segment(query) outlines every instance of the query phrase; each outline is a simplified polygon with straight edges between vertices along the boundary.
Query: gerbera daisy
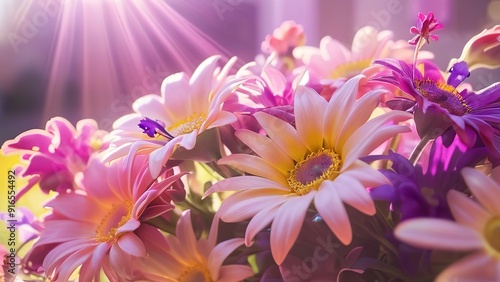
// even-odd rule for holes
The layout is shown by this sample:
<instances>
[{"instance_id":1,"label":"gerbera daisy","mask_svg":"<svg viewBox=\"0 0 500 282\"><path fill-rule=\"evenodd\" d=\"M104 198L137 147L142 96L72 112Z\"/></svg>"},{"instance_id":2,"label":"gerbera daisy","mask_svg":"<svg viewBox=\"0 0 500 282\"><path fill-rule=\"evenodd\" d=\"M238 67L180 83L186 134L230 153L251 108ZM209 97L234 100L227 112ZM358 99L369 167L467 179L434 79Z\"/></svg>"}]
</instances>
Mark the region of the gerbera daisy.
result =
<instances>
[{"instance_id":1,"label":"gerbera daisy","mask_svg":"<svg viewBox=\"0 0 500 282\"><path fill-rule=\"evenodd\" d=\"M165 239L161 236L149 241L150 245L146 245L146 249L149 250L149 257L137 259L136 278L147 281L156 281L160 282L167 281L185 281L189 282L210 281L225 281L229 282L234 281L241 281L254 275L251 268L247 265L231 264L233 265L223 265L224 261L235 249L244 244L244 238L235 238L216 244L219 218L215 217L207 239L201 238L197 240L193 228L190 210L186 210L182 214L176 226L176 236L170 236Z\"/></svg>"},{"instance_id":2,"label":"gerbera daisy","mask_svg":"<svg viewBox=\"0 0 500 282\"><path fill-rule=\"evenodd\" d=\"M147 255L143 242L150 237L137 234L147 234L153 236L161 231L141 223L144 221L173 209L170 200L171 185L184 174L171 175L155 181L149 174L144 156L138 156L133 163L123 159L113 162L108 166L94 159L84 173L80 184L86 189L84 193L67 193L59 195L46 204L52 208L52 213L44 221L45 229L38 240L25 258L27 264L33 266L43 260L42 266L46 276L53 281L67 281L76 268L80 266L80 281L89 281L99 276L101 267L110 281L126 281L132 274L131 258ZM151 205L156 198L162 200ZM141 229L143 233L135 233Z\"/></svg>"},{"instance_id":3,"label":"gerbera daisy","mask_svg":"<svg viewBox=\"0 0 500 282\"><path fill-rule=\"evenodd\" d=\"M29 177L27 184L18 192L17 196L20 197L36 184L39 184L40 189L46 193L53 191L63 193L76 188L75 181L75 177L85 169L91 157L107 147L107 144L103 142L106 132L98 129L97 123L93 120L88 119L79 121L76 125L76 128L67 120L61 117L54 117L47 122L45 130L37 129L29 130L21 134L14 139L5 142L2 147L3 154L21 154L22 160L29 164L22 168L22 176Z\"/></svg>"},{"instance_id":4,"label":"gerbera daisy","mask_svg":"<svg viewBox=\"0 0 500 282\"><path fill-rule=\"evenodd\" d=\"M311 89L300 85L295 92L294 111L296 122L296 128L283 120L262 112L256 113L255 116L269 137L246 130L238 130L235 135L258 155L235 154L222 158L219 163L225 165L230 165L251 175L239 176L223 180L210 187L205 195L223 191L240 191L224 201L218 213L223 221L236 222L252 218L246 230L246 244L250 245L254 235L272 222L271 233L271 249L276 263L281 264L298 236L308 207L313 201L318 212L342 243L349 244L352 238L351 226L342 201L369 215L375 214L375 206L365 187L379 185L388 181L382 174L358 159L373 151L379 145L399 133L407 131L407 127L390 124L410 118L410 114L400 111L392 111L368 121L372 112L377 105L382 91L370 92L358 101L355 101L359 83L365 77L360 75L350 80L334 94L333 98L328 102Z\"/></svg>"},{"instance_id":5,"label":"gerbera daisy","mask_svg":"<svg viewBox=\"0 0 500 282\"><path fill-rule=\"evenodd\" d=\"M319 83L334 90L343 84L348 79L360 74L370 77L379 72L382 68L371 64L375 59L391 57L407 61L411 61L413 57L413 53L410 44L401 40L395 42L392 40L393 34L390 30L378 31L369 25L358 30L353 39L352 45L350 50L341 43L329 36L325 36L320 42L319 48L311 46L299 46L294 49L293 54L297 59L301 61L311 74L310 84ZM360 87L359 96L376 87L379 83L374 83L366 79ZM421 53L421 57L426 58L432 58L432 54L428 53Z\"/></svg>"},{"instance_id":6,"label":"gerbera daisy","mask_svg":"<svg viewBox=\"0 0 500 282\"><path fill-rule=\"evenodd\" d=\"M469 148L476 143L476 135L493 154L500 155L500 82L475 93L466 89L460 91L456 89L469 74L465 62L457 62L451 70L451 74L446 81L443 77L440 70L434 64L428 63L423 64L423 72L417 68L395 59L382 59L374 62L392 70L392 75L376 78L394 85L415 98L414 106L415 118L419 134L422 138L427 135L432 139L444 133L451 134L456 133ZM449 141L454 138L448 136Z\"/></svg>"},{"instance_id":7,"label":"gerbera daisy","mask_svg":"<svg viewBox=\"0 0 500 282\"><path fill-rule=\"evenodd\" d=\"M448 193L447 199L456 222L442 219L422 218L406 221L398 225L395 230L395 234L398 239L418 247L434 249L460 251L475 251L450 266L438 275L435 281L500 281L500 207L497 201L500 197L500 167L493 169L491 178L472 168L463 168L462 174L475 199L471 199L464 194L453 190Z\"/></svg>"},{"instance_id":8,"label":"gerbera daisy","mask_svg":"<svg viewBox=\"0 0 500 282\"><path fill-rule=\"evenodd\" d=\"M196 143L197 136L209 129L235 122L236 118L232 113L221 110L222 104L226 98L243 79L230 81L229 84L225 84L228 73L237 58L231 59L221 71L218 67L219 56L212 56L200 64L190 79L185 73L178 73L167 77L163 82L161 88L161 96L152 94L144 96L134 102L133 107L135 113L126 115L118 119L113 125L114 130L109 134L110 148L106 153L104 160L108 161L129 154L150 154L149 162L151 174L155 177L160 173L162 167L171 156L176 148L180 146L188 150L192 150Z\"/></svg>"}]
</instances>

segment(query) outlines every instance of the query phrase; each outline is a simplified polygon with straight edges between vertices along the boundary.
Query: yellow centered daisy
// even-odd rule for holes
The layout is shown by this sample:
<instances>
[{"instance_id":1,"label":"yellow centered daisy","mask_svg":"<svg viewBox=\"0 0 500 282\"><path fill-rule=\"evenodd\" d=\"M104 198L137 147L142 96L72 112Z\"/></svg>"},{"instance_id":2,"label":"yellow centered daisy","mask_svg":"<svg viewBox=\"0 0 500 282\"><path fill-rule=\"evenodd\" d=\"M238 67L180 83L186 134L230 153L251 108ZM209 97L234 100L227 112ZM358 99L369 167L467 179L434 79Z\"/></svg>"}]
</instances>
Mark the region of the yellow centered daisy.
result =
<instances>
[{"instance_id":1,"label":"yellow centered daisy","mask_svg":"<svg viewBox=\"0 0 500 282\"><path fill-rule=\"evenodd\" d=\"M399 111L393 111L369 120L379 100L382 91L372 91L357 100L359 82L365 76L356 76L348 81L327 101L310 88L298 86L295 92L294 103L295 127L283 120L262 112L253 114L268 136L247 130L238 130L234 135L252 150L254 154L232 154L221 159L218 163L222 165L229 165L244 171L248 175L227 178L215 184L207 190L205 196L213 192L234 191L238 192L224 200L218 212L222 220L228 222L238 222L250 219L245 236L245 243L248 247L257 233L271 224L270 244L272 254L277 264L281 264L292 247L300 231L305 215L312 204L328 226L343 244L349 244L352 239L352 228L343 202L367 215L374 215L376 211L374 203L366 188L388 183L388 179L380 172L358 158L367 155L390 138L409 129L396 123L410 118L411 114Z\"/></svg>"},{"instance_id":2,"label":"yellow centered daisy","mask_svg":"<svg viewBox=\"0 0 500 282\"><path fill-rule=\"evenodd\" d=\"M290 171L290 175L287 179L291 191L299 195L304 195L311 191L311 189L318 189L324 180L334 180L339 175L341 166L341 160L339 154L330 149L321 149L320 151L309 154L305 159L297 163L294 169Z\"/></svg>"}]
</instances>

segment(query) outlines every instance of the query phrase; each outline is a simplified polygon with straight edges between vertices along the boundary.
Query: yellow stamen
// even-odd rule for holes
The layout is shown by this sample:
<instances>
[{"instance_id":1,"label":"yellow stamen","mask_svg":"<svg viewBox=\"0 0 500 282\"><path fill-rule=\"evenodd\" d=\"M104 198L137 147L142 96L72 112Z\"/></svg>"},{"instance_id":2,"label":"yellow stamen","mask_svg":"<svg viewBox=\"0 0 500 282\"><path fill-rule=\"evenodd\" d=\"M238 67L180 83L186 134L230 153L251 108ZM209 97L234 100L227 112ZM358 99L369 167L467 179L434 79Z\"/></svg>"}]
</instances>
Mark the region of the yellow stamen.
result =
<instances>
[{"instance_id":1,"label":"yellow stamen","mask_svg":"<svg viewBox=\"0 0 500 282\"><path fill-rule=\"evenodd\" d=\"M102 219L96 230L96 240L99 242L108 242L113 240L117 238L116 233L118 229L131 219L133 205L131 201L126 201L120 203L114 204L111 209Z\"/></svg>"},{"instance_id":2,"label":"yellow stamen","mask_svg":"<svg viewBox=\"0 0 500 282\"><path fill-rule=\"evenodd\" d=\"M439 82L434 81L429 79L423 80L415 80L414 82L417 89L427 100L440 104L441 106L445 108L453 114L462 115L470 113L472 109L466 102L465 100L456 89L456 88L452 86L445 83ZM455 102L451 103L446 99L442 100L444 95L450 97L454 97L458 103ZM459 105L463 107L461 110Z\"/></svg>"},{"instance_id":3,"label":"yellow stamen","mask_svg":"<svg viewBox=\"0 0 500 282\"><path fill-rule=\"evenodd\" d=\"M177 122L170 126L167 130L170 133L174 136L179 136L179 135L191 133L193 131L200 128L203 123L206 119L206 115L204 114L197 114L195 113L188 117L183 120Z\"/></svg>"},{"instance_id":4,"label":"yellow stamen","mask_svg":"<svg viewBox=\"0 0 500 282\"><path fill-rule=\"evenodd\" d=\"M299 195L304 195L308 193L313 189L318 189L324 180L333 180L340 174L341 164L341 159L339 154L330 149L322 149L316 152L311 153L303 160L299 162L295 165L295 168L290 171L287 180L290 187L291 191Z\"/></svg>"},{"instance_id":5,"label":"yellow stamen","mask_svg":"<svg viewBox=\"0 0 500 282\"><path fill-rule=\"evenodd\" d=\"M209 272L206 267L203 266L199 264L195 264L188 267L187 267L177 279L177 281L182 282L201 282L203 281L208 282L212 282L212 280Z\"/></svg>"}]
</instances>

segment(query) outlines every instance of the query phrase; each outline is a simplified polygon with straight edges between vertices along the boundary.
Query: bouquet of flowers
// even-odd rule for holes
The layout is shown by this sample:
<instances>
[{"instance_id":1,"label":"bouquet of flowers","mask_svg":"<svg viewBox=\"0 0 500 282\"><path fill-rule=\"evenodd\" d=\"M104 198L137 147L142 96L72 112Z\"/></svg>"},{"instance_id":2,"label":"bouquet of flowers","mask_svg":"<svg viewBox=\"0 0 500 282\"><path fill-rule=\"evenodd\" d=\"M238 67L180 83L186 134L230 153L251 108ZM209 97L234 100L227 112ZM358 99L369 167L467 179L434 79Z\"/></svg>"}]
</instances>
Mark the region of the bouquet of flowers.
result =
<instances>
[{"instance_id":1,"label":"bouquet of flowers","mask_svg":"<svg viewBox=\"0 0 500 282\"><path fill-rule=\"evenodd\" d=\"M4 259L2 276L5 280L22 279L33 281L427 281L500 281L500 125L500 83L478 90L463 82L478 68L500 67L500 25L482 31L467 42L459 59L452 59L447 70L441 70L433 61L433 54L420 49L431 40L443 26L431 13L418 15L411 40L394 40L392 31L379 31L369 26L361 28L355 35L350 49L328 35L321 40L319 47L306 46L303 27L291 21L285 22L262 42L262 54L239 69L234 69L235 57L224 62L220 56L208 57L192 74L178 73L167 76L161 86L161 95L149 94L134 101L133 112L117 119L109 133L99 129L95 120L80 120L75 126L62 117L51 118L44 129L32 129L2 144L3 154L19 154L20 161L13 173L27 182L16 194L17 200L33 189L40 189L51 198L42 204L47 214L37 218L27 207L16 207L15 228L20 234L22 246L11 253L8 246L0 247ZM14 216L5 212L2 217L9 224Z\"/></svg>"}]
</instances>

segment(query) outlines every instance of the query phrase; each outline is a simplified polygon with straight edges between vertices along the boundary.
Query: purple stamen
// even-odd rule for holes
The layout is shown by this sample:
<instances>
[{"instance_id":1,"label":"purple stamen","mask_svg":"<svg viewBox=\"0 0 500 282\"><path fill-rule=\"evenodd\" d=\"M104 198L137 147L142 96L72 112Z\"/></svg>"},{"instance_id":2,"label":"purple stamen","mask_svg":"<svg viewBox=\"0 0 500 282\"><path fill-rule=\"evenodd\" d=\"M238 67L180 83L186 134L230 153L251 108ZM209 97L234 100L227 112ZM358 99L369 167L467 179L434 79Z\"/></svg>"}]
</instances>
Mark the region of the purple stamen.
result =
<instances>
[{"instance_id":1,"label":"purple stamen","mask_svg":"<svg viewBox=\"0 0 500 282\"><path fill-rule=\"evenodd\" d=\"M163 125L161 124L162 122L158 120L155 121L149 118L145 117L145 118L139 121L141 122L137 125L142 129L144 134L145 132L148 136L153 138L158 134L170 139L171 139L175 138L171 134L167 132Z\"/></svg>"},{"instance_id":2,"label":"purple stamen","mask_svg":"<svg viewBox=\"0 0 500 282\"><path fill-rule=\"evenodd\" d=\"M469 72L467 64L465 61L461 61L454 64L449 70L450 74L447 81L447 84L456 87L461 83L468 77L470 76L470 72Z\"/></svg>"}]
</instances>

